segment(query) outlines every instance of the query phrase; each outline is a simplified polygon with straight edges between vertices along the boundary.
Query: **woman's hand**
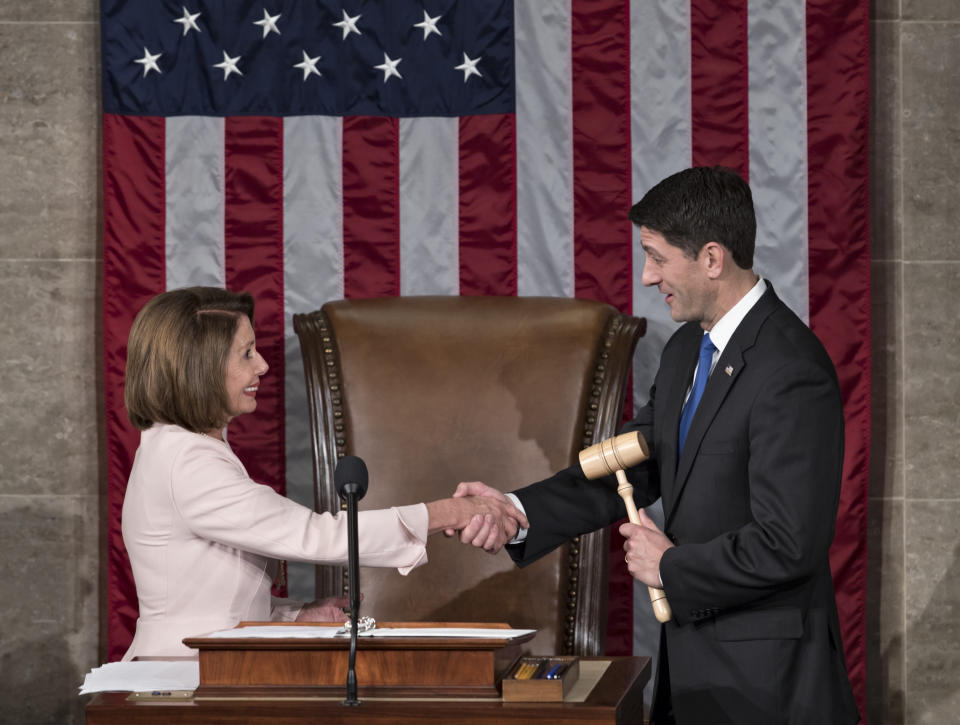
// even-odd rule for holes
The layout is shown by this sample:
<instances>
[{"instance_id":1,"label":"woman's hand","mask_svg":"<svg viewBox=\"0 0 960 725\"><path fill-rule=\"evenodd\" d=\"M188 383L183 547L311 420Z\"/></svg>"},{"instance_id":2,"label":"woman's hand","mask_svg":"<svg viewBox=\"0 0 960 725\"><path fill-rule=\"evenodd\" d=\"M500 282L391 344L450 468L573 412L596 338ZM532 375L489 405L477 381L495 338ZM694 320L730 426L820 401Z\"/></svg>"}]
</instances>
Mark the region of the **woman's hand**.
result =
<instances>
[{"instance_id":1,"label":"woman's hand","mask_svg":"<svg viewBox=\"0 0 960 725\"><path fill-rule=\"evenodd\" d=\"M347 620L348 616L344 609L350 605L347 597L340 598L329 598L321 600L317 600L304 604L296 619L297 622L343 622Z\"/></svg>"}]
</instances>

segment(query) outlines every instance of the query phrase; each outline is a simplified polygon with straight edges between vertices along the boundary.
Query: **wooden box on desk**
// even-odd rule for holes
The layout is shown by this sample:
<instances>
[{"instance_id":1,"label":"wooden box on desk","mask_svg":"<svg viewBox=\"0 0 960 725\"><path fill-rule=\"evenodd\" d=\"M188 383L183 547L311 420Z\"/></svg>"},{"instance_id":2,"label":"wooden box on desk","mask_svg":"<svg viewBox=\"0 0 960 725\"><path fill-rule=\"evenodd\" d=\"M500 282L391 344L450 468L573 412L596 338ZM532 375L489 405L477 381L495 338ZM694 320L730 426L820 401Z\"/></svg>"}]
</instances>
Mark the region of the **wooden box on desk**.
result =
<instances>
[{"instance_id":1,"label":"wooden box on desk","mask_svg":"<svg viewBox=\"0 0 960 725\"><path fill-rule=\"evenodd\" d=\"M579 678L579 661L577 657L559 656L524 656L502 679L502 697L505 702L561 702L567 693ZM555 665L565 666L563 672L556 678L515 679L514 675L519 667L528 662L538 666L542 664L548 669Z\"/></svg>"},{"instance_id":2,"label":"wooden box on desk","mask_svg":"<svg viewBox=\"0 0 960 725\"><path fill-rule=\"evenodd\" d=\"M430 637L362 637L358 638L355 670L360 697L499 697L499 680L520 656L520 645L533 637L534 633L509 638ZM199 685L195 693L195 699L230 697L242 692L244 696L298 697L303 695L342 694L345 685L349 658L349 637L335 639L190 637L183 642L199 651ZM507 624L445 623L380 623L377 628L460 628L511 629ZM276 622L245 622L238 626L279 626ZM306 626L298 623L287 623L281 626Z\"/></svg>"}]
</instances>

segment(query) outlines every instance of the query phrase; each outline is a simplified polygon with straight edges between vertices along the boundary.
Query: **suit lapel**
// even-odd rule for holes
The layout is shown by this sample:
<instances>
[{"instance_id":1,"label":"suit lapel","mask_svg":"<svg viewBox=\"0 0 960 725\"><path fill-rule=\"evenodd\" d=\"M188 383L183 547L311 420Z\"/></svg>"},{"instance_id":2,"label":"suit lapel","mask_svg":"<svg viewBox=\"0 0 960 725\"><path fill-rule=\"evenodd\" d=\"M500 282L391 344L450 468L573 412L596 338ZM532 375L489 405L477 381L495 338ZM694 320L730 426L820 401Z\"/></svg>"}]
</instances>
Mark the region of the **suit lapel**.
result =
<instances>
[{"instance_id":1,"label":"suit lapel","mask_svg":"<svg viewBox=\"0 0 960 725\"><path fill-rule=\"evenodd\" d=\"M675 499L673 482L677 471L677 443L679 423L686 390L690 386L699 355L699 349L703 331L696 323L688 326L689 332L682 341L679 356L681 364L677 366L669 381L665 392L664 415L664 430L666 434L661 444L662 451L660 465L662 505L667 516Z\"/></svg>"},{"instance_id":2,"label":"suit lapel","mask_svg":"<svg viewBox=\"0 0 960 725\"><path fill-rule=\"evenodd\" d=\"M768 281L768 289L744 318L734 333L717 362L707 382L703 395L694 415L685 443L683 453L675 464L666 461L661 470L668 466L673 474L668 496L664 495L664 509L667 526L676 510L676 505L686 484L704 436L717 417L723 402L746 367L744 352L754 345L762 323L774 310L779 301ZM681 392L680 404L677 408L676 419L667 430L672 430L675 440L678 426L684 388Z\"/></svg>"}]
</instances>

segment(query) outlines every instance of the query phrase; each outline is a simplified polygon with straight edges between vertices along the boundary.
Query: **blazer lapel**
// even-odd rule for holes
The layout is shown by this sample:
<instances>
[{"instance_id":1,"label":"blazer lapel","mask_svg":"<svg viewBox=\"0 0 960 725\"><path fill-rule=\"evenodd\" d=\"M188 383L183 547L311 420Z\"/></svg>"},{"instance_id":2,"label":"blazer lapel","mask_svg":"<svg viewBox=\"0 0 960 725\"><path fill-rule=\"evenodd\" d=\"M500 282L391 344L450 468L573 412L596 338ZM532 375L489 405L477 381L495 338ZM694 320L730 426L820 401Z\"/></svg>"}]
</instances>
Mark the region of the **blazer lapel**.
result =
<instances>
[{"instance_id":1,"label":"blazer lapel","mask_svg":"<svg viewBox=\"0 0 960 725\"><path fill-rule=\"evenodd\" d=\"M664 430L666 434L660 442L660 455L661 496L665 517L669 514L675 499L673 482L677 469L677 443L679 423L685 395L688 387L690 386L699 355L699 348L703 330L697 325L690 325L690 332L682 342L679 358L683 363L676 368L668 383L664 400Z\"/></svg>"},{"instance_id":2,"label":"blazer lapel","mask_svg":"<svg viewBox=\"0 0 960 725\"><path fill-rule=\"evenodd\" d=\"M664 495L665 526L669 524L687 480L705 434L719 414L722 403L745 368L744 352L754 345L762 323L772 313L779 301L768 281L768 289L747 314L734 333L717 362L708 380L701 400L694 414L681 457L674 465L667 463L674 474L671 482L669 499ZM675 440L679 421L679 407L676 420L672 425Z\"/></svg>"}]
</instances>

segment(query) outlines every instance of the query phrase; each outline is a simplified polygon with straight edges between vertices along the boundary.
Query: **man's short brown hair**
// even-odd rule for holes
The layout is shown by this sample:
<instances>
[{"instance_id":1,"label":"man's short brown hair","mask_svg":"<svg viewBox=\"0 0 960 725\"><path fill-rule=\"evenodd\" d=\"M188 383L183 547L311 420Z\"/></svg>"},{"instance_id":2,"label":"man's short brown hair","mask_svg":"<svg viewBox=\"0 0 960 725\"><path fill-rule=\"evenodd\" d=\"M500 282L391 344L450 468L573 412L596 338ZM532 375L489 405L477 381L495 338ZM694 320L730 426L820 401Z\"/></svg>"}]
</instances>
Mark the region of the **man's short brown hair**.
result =
<instances>
[{"instance_id":1,"label":"man's short brown hair","mask_svg":"<svg viewBox=\"0 0 960 725\"><path fill-rule=\"evenodd\" d=\"M737 266L747 270L752 269L755 248L756 220L751 189L745 180L733 169L720 166L689 168L671 175L654 186L630 209L629 218L638 227L644 226L662 235L669 244L682 250L687 259L696 259L704 245L711 241L717 242L730 251Z\"/></svg>"},{"instance_id":2,"label":"man's short brown hair","mask_svg":"<svg viewBox=\"0 0 960 725\"><path fill-rule=\"evenodd\" d=\"M241 316L245 315L253 325L254 301L249 293L235 293L212 287L192 287L165 292L153 298L138 312L128 338L124 400L129 418L136 428L143 430L158 422L175 424L195 433L225 426L228 418L228 404L225 384L227 359Z\"/></svg>"}]
</instances>

